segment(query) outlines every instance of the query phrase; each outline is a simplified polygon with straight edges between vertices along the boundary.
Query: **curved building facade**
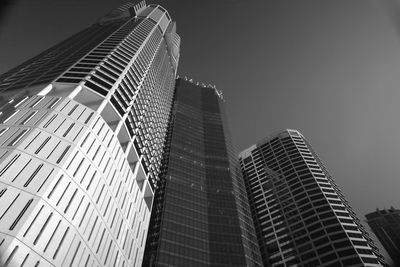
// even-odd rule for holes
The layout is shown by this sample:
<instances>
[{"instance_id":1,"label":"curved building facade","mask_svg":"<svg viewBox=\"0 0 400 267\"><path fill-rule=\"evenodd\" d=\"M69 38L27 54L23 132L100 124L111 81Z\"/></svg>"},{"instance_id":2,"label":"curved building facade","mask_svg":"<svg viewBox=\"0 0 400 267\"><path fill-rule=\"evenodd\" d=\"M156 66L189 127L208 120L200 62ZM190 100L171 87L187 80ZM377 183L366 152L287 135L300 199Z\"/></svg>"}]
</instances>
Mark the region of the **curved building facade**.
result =
<instances>
[{"instance_id":1,"label":"curved building facade","mask_svg":"<svg viewBox=\"0 0 400 267\"><path fill-rule=\"evenodd\" d=\"M264 266L380 266L385 265L383 258L342 193L326 169L324 165L302 134L295 130L286 130L259 142L240 153L240 162L248 194Z\"/></svg>"},{"instance_id":2,"label":"curved building facade","mask_svg":"<svg viewBox=\"0 0 400 267\"><path fill-rule=\"evenodd\" d=\"M0 111L0 215L0 265L9 266L141 266L154 194L160 169L163 148L173 96L179 53L180 40L174 23L165 9L157 5L148 5L143 1L135 5L129 3L113 11L87 30L86 34L94 34L87 45L69 54L71 40L80 41L79 34L52 48L1 76L2 104ZM32 80L39 73L48 73L47 78ZM51 64L53 58L64 65ZM92 32L96 27L109 30ZM62 60L67 54L69 59Z\"/></svg>"}]
</instances>

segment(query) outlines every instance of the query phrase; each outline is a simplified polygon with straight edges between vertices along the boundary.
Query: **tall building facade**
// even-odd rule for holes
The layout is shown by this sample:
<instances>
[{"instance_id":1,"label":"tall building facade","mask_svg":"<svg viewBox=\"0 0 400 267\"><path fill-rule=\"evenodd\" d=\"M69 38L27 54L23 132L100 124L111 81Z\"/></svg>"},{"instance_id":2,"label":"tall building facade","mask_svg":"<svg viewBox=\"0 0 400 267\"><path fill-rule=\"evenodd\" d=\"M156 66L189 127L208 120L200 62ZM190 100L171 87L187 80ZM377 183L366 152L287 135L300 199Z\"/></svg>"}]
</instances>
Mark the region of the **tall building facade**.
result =
<instances>
[{"instance_id":1,"label":"tall building facade","mask_svg":"<svg viewBox=\"0 0 400 267\"><path fill-rule=\"evenodd\" d=\"M6 73L0 76L0 92L2 96L0 116L0 265L11 266L141 266L153 199L159 173L161 169L161 160L172 102L179 54L180 39L176 32L176 26L165 9L157 5L148 5L143 1L137 4L129 3L113 11L90 27Z\"/></svg>"},{"instance_id":2,"label":"tall building facade","mask_svg":"<svg viewBox=\"0 0 400 267\"><path fill-rule=\"evenodd\" d=\"M396 266L400 266L400 210L392 207L388 209L377 210L366 215L367 222L370 227L381 243L389 254Z\"/></svg>"},{"instance_id":3,"label":"tall building facade","mask_svg":"<svg viewBox=\"0 0 400 267\"><path fill-rule=\"evenodd\" d=\"M385 263L377 248L319 158L302 134L295 130L285 130L271 137L261 141L242 152L239 157L248 195L264 266L380 266Z\"/></svg>"},{"instance_id":4,"label":"tall building facade","mask_svg":"<svg viewBox=\"0 0 400 267\"><path fill-rule=\"evenodd\" d=\"M146 247L144 266L262 266L244 185L240 172L236 156L233 150L228 130L221 93L211 86L196 84L189 80L177 79L173 110L171 115L170 128L164 159L163 169L156 194Z\"/></svg>"}]
</instances>

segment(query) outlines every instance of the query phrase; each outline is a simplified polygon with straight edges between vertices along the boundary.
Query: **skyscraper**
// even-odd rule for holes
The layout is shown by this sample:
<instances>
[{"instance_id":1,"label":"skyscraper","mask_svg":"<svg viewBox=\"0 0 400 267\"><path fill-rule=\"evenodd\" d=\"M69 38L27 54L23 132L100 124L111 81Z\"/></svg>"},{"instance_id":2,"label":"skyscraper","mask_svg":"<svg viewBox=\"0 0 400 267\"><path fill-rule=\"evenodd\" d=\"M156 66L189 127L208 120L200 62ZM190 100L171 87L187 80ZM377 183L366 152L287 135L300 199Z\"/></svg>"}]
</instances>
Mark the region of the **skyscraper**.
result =
<instances>
[{"instance_id":1,"label":"skyscraper","mask_svg":"<svg viewBox=\"0 0 400 267\"><path fill-rule=\"evenodd\" d=\"M178 79L176 83L176 89L167 146L164 156L164 167L159 182L160 186L156 194L146 247L144 266L262 266L245 189L238 165L237 159L232 147L224 111L222 96L215 88L183 79Z\"/></svg>"},{"instance_id":2,"label":"skyscraper","mask_svg":"<svg viewBox=\"0 0 400 267\"><path fill-rule=\"evenodd\" d=\"M396 265L396 266L400 266L400 210L399 210L392 207L388 209L377 210L366 215L367 222L371 228L374 233L382 244Z\"/></svg>"},{"instance_id":3,"label":"skyscraper","mask_svg":"<svg viewBox=\"0 0 400 267\"><path fill-rule=\"evenodd\" d=\"M261 141L240 153L240 161L249 198L252 213L262 257L265 266L290 266L298 264L302 266L380 266L385 262L371 239L322 162L302 134L295 130L286 130Z\"/></svg>"},{"instance_id":4,"label":"skyscraper","mask_svg":"<svg viewBox=\"0 0 400 267\"><path fill-rule=\"evenodd\" d=\"M8 72L0 76L1 103L0 120L0 264L15 266L140 266L142 259L154 193L161 166L161 159L172 101L179 55L180 38L176 33L176 26L165 9L157 5L148 5L143 1L135 5L129 3L113 11L88 28Z\"/></svg>"}]
</instances>

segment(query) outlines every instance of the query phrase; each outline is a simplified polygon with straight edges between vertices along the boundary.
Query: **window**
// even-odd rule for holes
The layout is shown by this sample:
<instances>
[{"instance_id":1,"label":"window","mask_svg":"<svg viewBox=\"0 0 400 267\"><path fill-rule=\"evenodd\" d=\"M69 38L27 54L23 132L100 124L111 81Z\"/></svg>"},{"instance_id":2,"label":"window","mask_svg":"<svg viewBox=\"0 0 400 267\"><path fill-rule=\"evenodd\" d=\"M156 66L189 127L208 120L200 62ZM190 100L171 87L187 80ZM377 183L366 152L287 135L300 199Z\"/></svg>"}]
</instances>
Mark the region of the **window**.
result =
<instances>
[{"instance_id":1,"label":"window","mask_svg":"<svg viewBox=\"0 0 400 267\"><path fill-rule=\"evenodd\" d=\"M356 251L353 249L346 249L348 250L339 251L338 253L340 257L346 257L352 255L356 255Z\"/></svg>"},{"instance_id":2,"label":"window","mask_svg":"<svg viewBox=\"0 0 400 267\"><path fill-rule=\"evenodd\" d=\"M322 224L318 222L318 223L315 224L307 227L308 231L311 232L318 229L322 228Z\"/></svg>"},{"instance_id":3,"label":"window","mask_svg":"<svg viewBox=\"0 0 400 267\"><path fill-rule=\"evenodd\" d=\"M329 239L326 237L322 237L324 238L321 238L313 242L316 247L320 246L329 242Z\"/></svg>"},{"instance_id":4,"label":"window","mask_svg":"<svg viewBox=\"0 0 400 267\"><path fill-rule=\"evenodd\" d=\"M30 199L21 211L10 227L10 228L8 229L12 231L18 223L19 221L22 217L33 201L33 199Z\"/></svg>"},{"instance_id":5,"label":"window","mask_svg":"<svg viewBox=\"0 0 400 267\"><path fill-rule=\"evenodd\" d=\"M2 176L13 164L20 156L20 154L18 154L14 156L6 165L0 172L0 176Z\"/></svg>"},{"instance_id":6,"label":"window","mask_svg":"<svg viewBox=\"0 0 400 267\"><path fill-rule=\"evenodd\" d=\"M19 142L26 134L29 130L30 129L25 129L21 131L9 144L9 146L13 146Z\"/></svg>"},{"instance_id":7,"label":"window","mask_svg":"<svg viewBox=\"0 0 400 267\"><path fill-rule=\"evenodd\" d=\"M320 230L311 234L310 235L311 238L313 239L317 239L319 237L325 236L325 232L324 230Z\"/></svg>"},{"instance_id":8,"label":"window","mask_svg":"<svg viewBox=\"0 0 400 267\"><path fill-rule=\"evenodd\" d=\"M341 226L334 226L326 228L326 230L328 233L332 233L340 231L342 231L342 230Z\"/></svg>"},{"instance_id":9,"label":"window","mask_svg":"<svg viewBox=\"0 0 400 267\"><path fill-rule=\"evenodd\" d=\"M368 246L366 241L351 240L353 241L351 242L355 245L359 246L363 246L367 247Z\"/></svg>"},{"instance_id":10,"label":"window","mask_svg":"<svg viewBox=\"0 0 400 267\"><path fill-rule=\"evenodd\" d=\"M323 263L327 263L328 262L336 259L336 255L337 254L333 253L326 256L322 257L321 256L321 260Z\"/></svg>"},{"instance_id":11,"label":"window","mask_svg":"<svg viewBox=\"0 0 400 267\"><path fill-rule=\"evenodd\" d=\"M343 260L342 261L344 265L345 266L349 266L359 264L361 263L360 259L358 257L357 255L357 257L349 259Z\"/></svg>"},{"instance_id":12,"label":"window","mask_svg":"<svg viewBox=\"0 0 400 267\"><path fill-rule=\"evenodd\" d=\"M345 233L340 233L338 234L330 235L330 239L334 241L335 240L343 239L347 237Z\"/></svg>"}]
</instances>

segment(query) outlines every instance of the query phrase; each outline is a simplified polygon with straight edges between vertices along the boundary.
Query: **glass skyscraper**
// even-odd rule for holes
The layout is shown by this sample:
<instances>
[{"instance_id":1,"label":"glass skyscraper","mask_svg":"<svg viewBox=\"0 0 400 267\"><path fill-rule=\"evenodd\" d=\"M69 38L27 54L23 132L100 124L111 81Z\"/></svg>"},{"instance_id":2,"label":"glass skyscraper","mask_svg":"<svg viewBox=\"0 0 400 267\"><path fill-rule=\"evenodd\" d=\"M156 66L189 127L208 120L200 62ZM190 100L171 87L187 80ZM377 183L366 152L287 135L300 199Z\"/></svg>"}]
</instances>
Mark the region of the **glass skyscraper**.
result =
<instances>
[{"instance_id":1,"label":"glass skyscraper","mask_svg":"<svg viewBox=\"0 0 400 267\"><path fill-rule=\"evenodd\" d=\"M392 207L388 209L377 210L366 215L367 222L370 227L381 243L389 254L396 266L400 266L400 210Z\"/></svg>"},{"instance_id":2,"label":"glass skyscraper","mask_svg":"<svg viewBox=\"0 0 400 267\"><path fill-rule=\"evenodd\" d=\"M295 130L285 130L263 140L240 153L240 161L248 194L264 266L380 266L384 264L383 258L347 201L320 159L302 134Z\"/></svg>"},{"instance_id":3,"label":"glass skyscraper","mask_svg":"<svg viewBox=\"0 0 400 267\"><path fill-rule=\"evenodd\" d=\"M238 166L237 157L233 150L226 121L222 94L212 86L196 83L186 79L177 79L173 110L171 116L162 172L156 194L146 247L144 266L262 266L244 185Z\"/></svg>"},{"instance_id":4,"label":"glass skyscraper","mask_svg":"<svg viewBox=\"0 0 400 267\"><path fill-rule=\"evenodd\" d=\"M176 32L176 26L165 9L157 5L148 5L143 1L135 5L129 3L113 11L88 28L0 76L0 217L0 265L13 266L141 266L153 198L161 166L161 160L172 102L179 55L180 39Z\"/></svg>"}]
</instances>

